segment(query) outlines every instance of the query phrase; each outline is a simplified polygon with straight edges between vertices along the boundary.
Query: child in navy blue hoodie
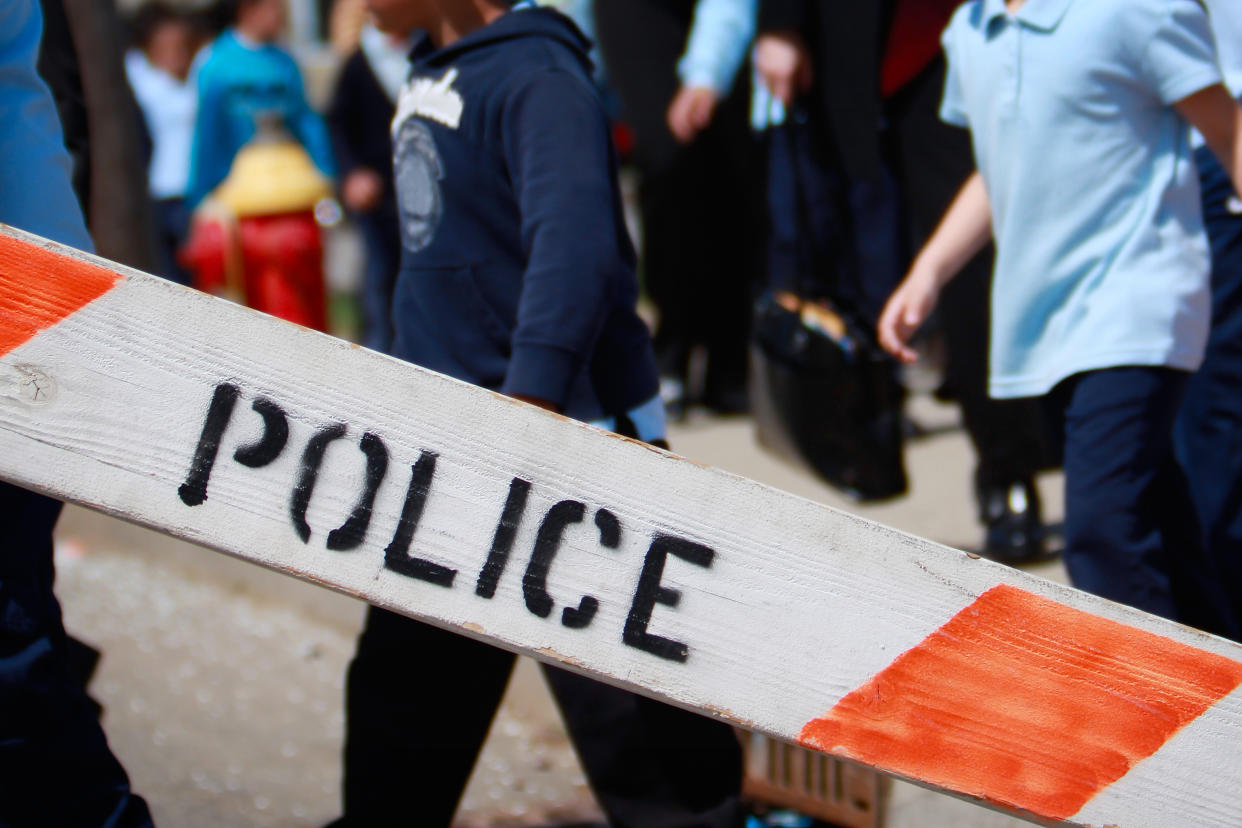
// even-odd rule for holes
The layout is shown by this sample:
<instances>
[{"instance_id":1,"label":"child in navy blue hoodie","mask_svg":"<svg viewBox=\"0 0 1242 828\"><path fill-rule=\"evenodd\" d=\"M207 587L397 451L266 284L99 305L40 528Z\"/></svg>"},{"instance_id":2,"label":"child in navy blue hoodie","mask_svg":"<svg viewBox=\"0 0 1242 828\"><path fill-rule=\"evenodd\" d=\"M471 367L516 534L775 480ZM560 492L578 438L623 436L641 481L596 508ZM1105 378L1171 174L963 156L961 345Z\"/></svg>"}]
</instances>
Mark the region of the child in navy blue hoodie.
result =
<instances>
[{"instance_id":1,"label":"child in navy blue hoodie","mask_svg":"<svg viewBox=\"0 0 1242 828\"><path fill-rule=\"evenodd\" d=\"M396 354L431 369L518 397L537 400L581 420L621 413L656 395L657 383L648 333L634 310L637 298L633 250L623 223L608 128L590 78L585 39L567 19L549 9L517 9L441 47L433 34L414 47L414 76L400 98L393 128L398 197L404 254L394 309ZM430 0L408 0L409 5L438 5Z\"/></svg>"},{"instance_id":2,"label":"child in navy blue hoodie","mask_svg":"<svg viewBox=\"0 0 1242 828\"><path fill-rule=\"evenodd\" d=\"M648 331L636 314L635 256L623 222L609 130L592 84L587 40L569 20L553 10L495 0L368 0L382 29L427 31L412 53L413 73L399 100L392 133L403 252L393 311L395 355L428 368L583 419L623 426L634 436L654 443L665 436L656 369ZM512 669L513 654L372 607L349 675L343 825L449 825ZM680 828L742 826L740 750L728 726L550 667L545 671L597 797L613 826Z\"/></svg>"}]
</instances>

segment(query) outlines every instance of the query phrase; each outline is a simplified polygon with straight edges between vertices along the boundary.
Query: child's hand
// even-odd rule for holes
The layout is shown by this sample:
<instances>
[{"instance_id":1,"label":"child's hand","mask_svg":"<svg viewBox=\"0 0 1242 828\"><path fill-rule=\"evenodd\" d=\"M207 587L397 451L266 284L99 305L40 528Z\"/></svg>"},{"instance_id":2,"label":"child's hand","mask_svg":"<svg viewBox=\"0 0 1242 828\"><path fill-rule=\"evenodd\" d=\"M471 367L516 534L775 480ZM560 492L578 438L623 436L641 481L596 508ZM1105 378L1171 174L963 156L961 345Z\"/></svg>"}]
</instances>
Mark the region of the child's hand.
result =
<instances>
[{"instance_id":1,"label":"child's hand","mask_svg":"<svg viewBox=\"0 0 1242 828\"><path fill-rule=\"evenodd\" d=\"M379 174L369 168L359 167L347 175L342 184L342 199L348 208L357 212L368 212L377 206L383 194L384 183Z\"/></svg>"},{"instance_id":2,"label":"child's hand","mask_svg":"<svg viewBox=\"0 0 1242 828\"><path fill-rule=\"evenodd\" d=\"M698 86L684 86L679 89L670 105L667 114L667 121L672 134L680 143L689 143L710 124L718 101L718 94L708 87Z\"/></svg>"},{"instance_id":3,"label":"child's hand","mask_svg":"<svg viewBox=\"0 0 1242 828\"><path fill-rule=\"evenodd\" d=\"M917 353L909 345L910 340L935 307L941 287L941 282L929 268L921 267L917 263L885 305L877 325L877 334L880 345L889 353L902 362L911 363L917 359Z\"/></svg>"},{"instance_id":4,"label":"child's hand","mask_svg":"<svg viewBox=\"0 0 1242 828\"><path fill-rule=\"evenodd\" d=\"M916 360L918 354L908 346L911 338L930 315L942 289L987 243L991 236L990 203L982 177L976 170L965 182L934 233L917 257L903 282L888 300L877 325L877 336L881 346L899 360L909 363Z\"/></svg>"},{"instance_id":5,"label":"child's hand","mask_svg":"<svg viewBox=\"0 0 1242 828\"><path fill-rule=\"evenodd\" d=\"M785 105L789 106L797 96L810 89L812 82L812 73L809 55L800 34L793 32L769 32L763 34L757 39L754 54L754 65L761 79L770 92Z\"/></svg>"}]
</instances>

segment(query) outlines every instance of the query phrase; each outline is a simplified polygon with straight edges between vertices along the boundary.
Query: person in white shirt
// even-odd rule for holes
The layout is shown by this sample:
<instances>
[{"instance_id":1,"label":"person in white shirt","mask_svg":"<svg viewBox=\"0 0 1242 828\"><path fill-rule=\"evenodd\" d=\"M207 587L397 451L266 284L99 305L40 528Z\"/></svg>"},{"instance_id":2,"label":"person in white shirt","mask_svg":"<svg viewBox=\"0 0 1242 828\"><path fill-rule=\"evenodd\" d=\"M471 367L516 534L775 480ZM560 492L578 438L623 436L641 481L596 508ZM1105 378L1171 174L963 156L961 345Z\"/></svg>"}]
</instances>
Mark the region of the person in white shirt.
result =
<instances>
[{"instance_id":1,"label":"person in white shirt","mask_svg":"<svg viewBox=\"0 0 1242 828\"><path fill-rule=\"evenodd\" d=\"M761 208L756 155L747 128L749 100L746 65L755 27L756 3L752 0L595 0L595 29L610 87L616 92L623 121L634 130L634 161L638 171L644 285L658 316L654 341L660 366L662 395L672 415L680 417L691 404L699 404L721 415L747 411L747 353L752 305L751 280L761 267ZM701 383L691 364L699 365L704 355Z\"/></svg>"},{"instance_id":2,"label":"person in white shirt","mask_svg":"<svg viewBox=\"0 0 1242 828\"><path fill-rule=\"evenodd\" d=\"M198 41L197 33L189 20L157 0L142 6L133 19L134 45L125 56L126 74L142 112L152 148L148 171L148 188L152 202L159 257L159 275L182 284L189 284L189 274L177 263L176 252L189 233L190 212L185 202L198 98L191 71Z\"/></svg>"}]
</instances>

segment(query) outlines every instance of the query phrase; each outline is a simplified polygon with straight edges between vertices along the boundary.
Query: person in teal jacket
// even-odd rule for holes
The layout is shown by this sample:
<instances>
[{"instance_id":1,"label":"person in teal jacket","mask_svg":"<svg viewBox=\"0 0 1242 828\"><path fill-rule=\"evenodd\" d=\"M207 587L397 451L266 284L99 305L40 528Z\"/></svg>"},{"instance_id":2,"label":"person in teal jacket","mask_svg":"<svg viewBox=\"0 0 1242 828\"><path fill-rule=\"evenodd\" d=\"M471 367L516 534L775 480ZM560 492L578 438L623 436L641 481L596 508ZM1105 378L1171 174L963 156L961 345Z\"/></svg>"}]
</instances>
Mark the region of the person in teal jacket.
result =
<instances>
[{"instance_id":1,"label":"person in teal jacket","mask_svg":"<svg viewBox=\"0 0 1242 828\"><path fill-rule=\"evenodd\" d=\"M331 178L335 171L329 135L323 120L307 103L299 70L291 56L273 43L285 26L285 0L235 0L233 24L213 42L198 72L199 109L194 138L187 200L195 206L226 177L236 154L256 131L256 115L277 114L291 133L304 146L320 171Z\"/></svg>"}]
</instances>

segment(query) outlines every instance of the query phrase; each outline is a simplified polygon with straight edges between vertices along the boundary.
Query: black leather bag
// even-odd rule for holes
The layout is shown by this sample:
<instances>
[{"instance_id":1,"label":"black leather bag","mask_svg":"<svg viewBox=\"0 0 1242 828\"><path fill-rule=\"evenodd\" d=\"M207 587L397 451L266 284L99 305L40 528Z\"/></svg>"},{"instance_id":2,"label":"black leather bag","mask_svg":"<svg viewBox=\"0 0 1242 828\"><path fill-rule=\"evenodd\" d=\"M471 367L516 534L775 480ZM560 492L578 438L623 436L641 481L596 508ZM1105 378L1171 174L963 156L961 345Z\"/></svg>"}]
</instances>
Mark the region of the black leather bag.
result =
<instances>
[{"instance_id":1,"label":"black leather bag","mask_svg":"<svg viewBox=\"0 0 1242 828\"><path fill-rule=\"evenodd\" d=\"M896 364L880 350L865 316L857 311L859 259L850 229L850 211L841 180L814 155L814 138L805 124L794 120L769 135L770 171L769 196L775 242L769 257L768 286L756 303L753 324L751 405L760 444L777 454L807 466L828 483L859 500L879 500L901 495L908 489L903 456L903 390L897 378Z\"/></svg>"}]
</instances>

